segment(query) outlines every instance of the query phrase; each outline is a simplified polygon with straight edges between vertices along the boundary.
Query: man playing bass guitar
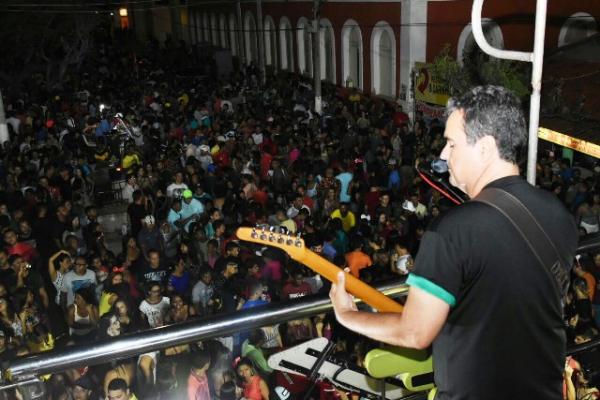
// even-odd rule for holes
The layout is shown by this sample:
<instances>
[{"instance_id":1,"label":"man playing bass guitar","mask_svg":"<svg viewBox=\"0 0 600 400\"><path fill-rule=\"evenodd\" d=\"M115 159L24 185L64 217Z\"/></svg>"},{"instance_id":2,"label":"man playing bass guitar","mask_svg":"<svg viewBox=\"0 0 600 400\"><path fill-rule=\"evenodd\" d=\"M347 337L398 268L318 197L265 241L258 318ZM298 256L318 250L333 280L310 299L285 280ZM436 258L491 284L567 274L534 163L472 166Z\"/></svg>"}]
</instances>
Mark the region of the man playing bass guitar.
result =
<instances>
[{"instance_id":1,"label":"man playing bass guitar","mask_svg":"<svg viewBox=\"0 0 600 400\"><path fill-rule=\"evenodd\" d=\"M451 183L475 200L482 198L482 193L507 193L517 199L533 216L555 249L552 253L560 271L553 271L540 260L539 251L505 214L481 200L467 202L451 209L431 223L422 240L413 271L407 280L410 287L403 313L374 313L358 310L344 287L344 274L340 273L330 295L338 321L348 328L376 340L403 347L425 349L433 344L433 358L437 400L480 399L562 399L562 375L565 359L565 343L561 299L563 289L557 275L567 276L576 250L578 232L572 217L552 194L530 186L519 175L517 156L527 142L526 124L519 101L506 89L493 86L475 87L461 97L449 101L445 137L447 141L440 158L447 161Z\"/></svg>"}]
</instances>

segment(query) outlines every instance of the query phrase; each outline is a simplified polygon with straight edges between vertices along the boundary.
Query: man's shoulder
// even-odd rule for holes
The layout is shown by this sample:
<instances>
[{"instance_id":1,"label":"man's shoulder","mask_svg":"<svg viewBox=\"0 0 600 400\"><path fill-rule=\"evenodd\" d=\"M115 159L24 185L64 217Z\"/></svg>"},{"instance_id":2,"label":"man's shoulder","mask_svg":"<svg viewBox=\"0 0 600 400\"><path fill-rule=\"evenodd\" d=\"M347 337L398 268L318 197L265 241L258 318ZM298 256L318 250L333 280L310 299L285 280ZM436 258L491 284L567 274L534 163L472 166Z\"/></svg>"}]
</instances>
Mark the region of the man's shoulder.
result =
<instances>
[{"instance_id":1,"label":"man's shoulder","mask_svg":"<svg viewBox=\"0 0 600 400\"><path fill-rule=\"evenodd\" d=\"M487 221L487 218L494 213L494 210L489 206L483 203L475 201L470 201L449 209L442 212L440 216L431 221L427 229L429 231L435 231L439 232L460 230L472 225L483 225L483 221Z\"/></svg>"}]
</instances>

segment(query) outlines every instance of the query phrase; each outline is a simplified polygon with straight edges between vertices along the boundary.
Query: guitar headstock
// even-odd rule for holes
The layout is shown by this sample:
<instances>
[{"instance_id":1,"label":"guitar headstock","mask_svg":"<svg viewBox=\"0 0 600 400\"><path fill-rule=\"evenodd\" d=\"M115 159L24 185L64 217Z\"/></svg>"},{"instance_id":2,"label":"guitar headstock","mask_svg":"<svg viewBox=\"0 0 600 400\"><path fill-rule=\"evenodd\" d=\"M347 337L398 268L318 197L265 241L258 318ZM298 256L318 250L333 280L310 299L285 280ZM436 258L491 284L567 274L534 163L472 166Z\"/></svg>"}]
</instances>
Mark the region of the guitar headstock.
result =
<instances>
[{"instance_id":1,"label":"guitar headstock","mask_svg":"<svg viewBox=\"0 0 600 400\"><path fill-rule=\"evenodd\" d=\"M307 250L303 239L298 234L297 236L292 234L284 227L260 225L254 228L242 227L238 228L236 232L237 237L242 240L279 248L286 252L292 258L296 260L301 259Z\"/></svg>"}]
</instances>

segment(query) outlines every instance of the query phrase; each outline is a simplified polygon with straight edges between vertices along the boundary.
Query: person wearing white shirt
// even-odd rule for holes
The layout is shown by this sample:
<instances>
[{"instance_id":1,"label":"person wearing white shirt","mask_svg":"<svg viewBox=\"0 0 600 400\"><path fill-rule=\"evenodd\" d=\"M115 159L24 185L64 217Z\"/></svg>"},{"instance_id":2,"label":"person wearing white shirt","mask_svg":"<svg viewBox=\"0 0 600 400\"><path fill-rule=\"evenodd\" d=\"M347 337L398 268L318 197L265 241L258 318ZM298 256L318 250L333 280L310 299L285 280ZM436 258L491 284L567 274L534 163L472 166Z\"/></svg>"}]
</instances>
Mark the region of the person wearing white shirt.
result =
<instances>
[{"instance_id":1,"label":"person wearing white shirt","mask_svg":"<svg viewBox=\"0 0 600 400\"><path fill-rule=\"evenodd\" d=\"M136 182L136 177L134 174L130 174L127 178L127 182L126 184L123 188L121 193L122 197L123 200L127 202L127 204L129 204L133 203L133 194L135 190L139 189L139 188Z\"/></svg>"},{"instance_id":2,"label":"person wearing white shirt","mask_svg":"<svg viewBox=\"0 0 600 400\"><path fill-rule=\"evenodd\" d=\"M173 198L174 197L180 198L183 191L188 189L188 185L183 182L183 173L178 171L175 175L175 181L168 186L166 191L167 197Z\"/></svg>"},{"instance_id":3,"label":"person wearing white shirt","mask_svg":"<svg viewBox=\"0 0 600 400\"><path fill-rule=\"evenodd\" d=\"M94 287L97 283L96 274L87 268L87 260L82 256L75 257L74 269L66 273L63 278L62 291L66 296L66 306L73 304L76 291L82 288L89 287Z\"/></svg>"}]
</instances>

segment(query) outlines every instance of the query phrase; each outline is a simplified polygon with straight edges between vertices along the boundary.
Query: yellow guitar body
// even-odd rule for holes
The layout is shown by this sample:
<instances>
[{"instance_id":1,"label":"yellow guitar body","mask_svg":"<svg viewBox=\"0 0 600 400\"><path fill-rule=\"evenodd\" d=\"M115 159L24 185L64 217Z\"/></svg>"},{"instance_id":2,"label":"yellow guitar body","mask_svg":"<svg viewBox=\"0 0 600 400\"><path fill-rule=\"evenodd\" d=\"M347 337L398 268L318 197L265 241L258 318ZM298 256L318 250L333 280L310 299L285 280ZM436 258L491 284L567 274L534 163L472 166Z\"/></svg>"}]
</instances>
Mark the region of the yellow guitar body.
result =
<instances>
[{"instance_id":1,"label":"yellow guitar body","mask_svg":"<svg viewBox=\"0 0 600 400\"><path fill-rule=\"evenodd\" d=\"M368 353L365 360L365 366L370 375L376 378L398 377L409 391L422 391L431 389L433 385L433 371L431 355L427 352L418 350L393 347L382 349L375 349ZM342 270L319 255L306 248L302 239L278 231L278 227L266 227L250 228L242 227L237 230L236 235L241 240L272 246L282 249L295 261L302 263L332 282L336 282L338 273ZM380 312L402 312L403 306L346 272L346 290Z\"/></svg>"},{"instance_id":2,"label":"yellow guitar body","mask_svg":"<svg viewBox=\"0 0 600 400\"><path fill-rule=\"evenodd\" d=\"M411 391L423 391L433 388L433 368L431 355L424 351L397 347L384 347L386 348L375 349L368 352L365 358L365 367L371 376L378 378L395 377L401 380L406 388Z\"/></svg>"}]
</instances>

